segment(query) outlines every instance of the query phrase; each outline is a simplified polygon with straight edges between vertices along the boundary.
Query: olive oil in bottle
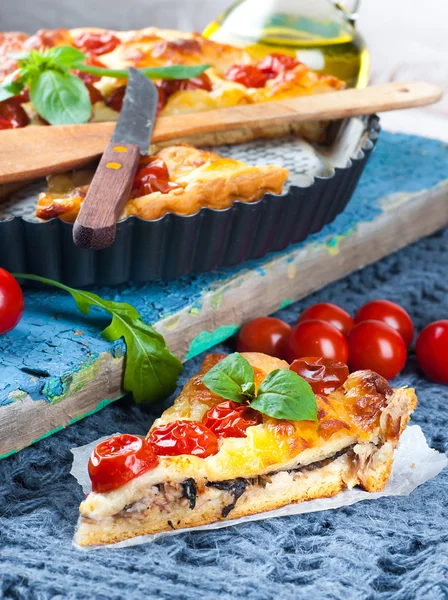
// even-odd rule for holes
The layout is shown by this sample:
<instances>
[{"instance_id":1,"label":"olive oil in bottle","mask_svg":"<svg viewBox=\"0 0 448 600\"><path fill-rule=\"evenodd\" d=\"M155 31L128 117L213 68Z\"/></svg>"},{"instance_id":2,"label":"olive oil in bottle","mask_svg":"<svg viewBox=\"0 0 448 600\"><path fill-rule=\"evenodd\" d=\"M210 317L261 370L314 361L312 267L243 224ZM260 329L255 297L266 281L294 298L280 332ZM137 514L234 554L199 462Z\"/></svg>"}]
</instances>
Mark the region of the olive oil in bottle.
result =
<instances>
[{"instance_id":1,"label":"olive oil in bottle","mask_svg":"<svg viewBox=\"0 0 448 600\"><path fill-rule=\"evenodd\" d=\"M333 75L347 82L348 87L363 87L367 85L369 70L369 54L361 37L354 27L354 18L340 4L336 4L331 0L238 0L215 21L209 24L204 31L205 36L216 41L246 47L261 58L271 52L281 52L295 57L317 72Z\"/></svg>"}]
</instances>

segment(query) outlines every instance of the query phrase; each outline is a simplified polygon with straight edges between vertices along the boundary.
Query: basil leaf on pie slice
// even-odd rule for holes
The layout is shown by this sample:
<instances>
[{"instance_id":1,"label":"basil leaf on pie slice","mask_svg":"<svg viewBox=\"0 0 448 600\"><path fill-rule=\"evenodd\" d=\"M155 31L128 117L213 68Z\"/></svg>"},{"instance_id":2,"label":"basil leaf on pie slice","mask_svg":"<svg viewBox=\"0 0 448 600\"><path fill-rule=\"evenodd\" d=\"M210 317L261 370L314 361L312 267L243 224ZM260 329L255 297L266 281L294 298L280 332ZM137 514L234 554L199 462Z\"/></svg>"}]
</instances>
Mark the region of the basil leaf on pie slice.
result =
<instances>
[{"instance_id":1,"label":"basil leaf on pie slice","mask_svg":"<svg viewBox=\"0 0 448 600\"><path fill-rule=\"evenodd\" d=\"M223 398L237 402L244 402L254 397L255 389L254 372L249 362L240 354L236 352L228 356L217 364L205 374L202 380L203 384L211 391L215 394Z\"/></svg>"},{"instance_id":2,"label":"basil leaf on pie slice","mask_svg":"<svg viewBox=\"0 0 448 600\"><path fill-rule=\"evenodd\" d=\"M263 381L259 387L257 398L251 402L251 407L269 416L279 419L285 419L295 421L306 420L317 421L317 408L316 399L311 387L307 382L293 371L277 369L271 372Z\"/></svg>"}]
</instances>

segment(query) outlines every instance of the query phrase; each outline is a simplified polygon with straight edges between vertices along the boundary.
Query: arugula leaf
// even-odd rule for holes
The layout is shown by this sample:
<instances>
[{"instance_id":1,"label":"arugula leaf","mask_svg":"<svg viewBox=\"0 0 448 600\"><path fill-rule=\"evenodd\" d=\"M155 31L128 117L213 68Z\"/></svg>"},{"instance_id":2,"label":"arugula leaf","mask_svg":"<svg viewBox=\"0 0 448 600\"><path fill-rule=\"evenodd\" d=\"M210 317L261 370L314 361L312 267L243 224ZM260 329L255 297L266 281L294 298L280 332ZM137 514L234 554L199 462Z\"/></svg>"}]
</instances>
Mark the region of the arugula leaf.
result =
<instances>
[{"instance_id":1,"label":"arugula leaf","mask_svg":"<svg viewBox=\"0 0 448 600\"><path fill-rule=\"evenodd\" d=\"M74 124L87 122L91 115L91 104L88 91L82 80L74 75L54 70L49 70L41 73L37 76L32 78L29 85L31 101L38 113L52 125Z\"/></svg>"},{"instance_id":2,"label":"arugula leaf","mask_svg":"<svg viewBox=\"0 0 448 600\"><path fill-rule=\"evenodd\" d=\"M164 79L168 80L179 79L187 79L201 75L205 70L209 68L208 64L200 65L170 65L162 67L146 68L137 69L142 73L151 79ZM128 69L113 69L98 67L81 63L77 63L72 66L79 70L93 75L113 77L119 79L127 79L129 74Z\"/></svg>"},{"instance_id":3,"label":"arugula leaf","mask_svg":"<svg viewBox=\"0 0 448 600\"><path fill-rule=\"evenodd\" d=\"M315 396L310 385L294 371L277 369L273 371L264 379L259 387L257 398L251 402L251 407L265 414L278 419L286 419L295 421L304 420L308 420L317 421L317 406Z\"/></svg>"},{"instance_id":4,"label":"arugula leaf","mask_svg":"<svg viewBox=\"0 0 448 600\"><path fill-rule=\"evenodd\" d=\"M137 310L129 303L106 300L93 293L82 290L73 289L58 282L34 275L14 274L16 278L38 281L61 289L71 294L81 312L87 315L93 306L107 311L112 317L110 325L102 332L102 336L109 341L115 341L123 337L127 347L123 388L131 393L137 402L148 400L154 401L163 399L171 394L175 389L178 376L183 367L178 358L169 352L163 336L143 322Z\"/></svg>"},{"instance_id":5,"label":"arugula leaf","mask_svg":"<svg viewBox=\"0 0 448 600\"><path fill-rule=\"evenodd\" d=\"M202 383L212 392L223 398L237 402L243 402L254 397L255 389L254 372L249 362L238 352L229 355L209 370L202 379Z\"/></svg>"}]
</instances>

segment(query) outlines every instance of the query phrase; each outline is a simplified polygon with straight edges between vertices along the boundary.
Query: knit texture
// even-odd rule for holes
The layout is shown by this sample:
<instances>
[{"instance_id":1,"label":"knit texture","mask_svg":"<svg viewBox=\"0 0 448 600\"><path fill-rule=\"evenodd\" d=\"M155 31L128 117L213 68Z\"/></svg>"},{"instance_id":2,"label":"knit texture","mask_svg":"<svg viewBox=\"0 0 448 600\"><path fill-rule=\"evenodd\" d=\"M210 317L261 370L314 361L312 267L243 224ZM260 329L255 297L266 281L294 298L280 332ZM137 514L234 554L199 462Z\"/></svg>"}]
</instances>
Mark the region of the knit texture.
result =
<instances>
[{"instance_id":1,"label":"knit texture","mask_svg":"<svg viewBox=\"0 0 448 600\"><path fill-rule=\"evenodd\" d=\"M177 599L220 598L271 599L415 599L436 600L448 598L448 470L416 490L407 498L385 498L331 511L262 521L209 532L194 532L163 539L150 544L126 549L109 549L86 553L73 549L71 543L82 493L76 482L69 474L71 462L70 448L118 431L144 434L163 407L140 407L125 399L15 455L0 461L0 576L2 597L14 599L76 598ZM366 301L376 298L387 298L400 303L410 312L418 330L431 321L448 317L448 230L445 230L340 281L277 314L293 324L304 307L319 301L332 301L353 312ZM430 445L446 453L448 442L448 388L422 379L411 354L405 370L392 384L416 387L420 401L412 422L421 425ZM180 382L180 386L197 370L203 356L188 362ZM230 343L217 347L218 351L233 351Z\"/></svg>"}]
</instances>

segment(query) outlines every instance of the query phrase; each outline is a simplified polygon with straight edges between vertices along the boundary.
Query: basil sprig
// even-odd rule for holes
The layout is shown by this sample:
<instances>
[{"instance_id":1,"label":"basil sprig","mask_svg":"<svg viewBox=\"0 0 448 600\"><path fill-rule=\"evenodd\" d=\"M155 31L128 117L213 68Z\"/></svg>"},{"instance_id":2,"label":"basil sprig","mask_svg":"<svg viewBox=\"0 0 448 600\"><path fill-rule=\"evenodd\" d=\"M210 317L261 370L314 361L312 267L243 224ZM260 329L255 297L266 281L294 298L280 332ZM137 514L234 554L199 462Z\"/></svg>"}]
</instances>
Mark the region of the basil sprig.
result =
<instances>
[{"instance_id":1,"label":"basil sprig","mask_svg":"<svg viewBox=\"0 0 448 600\"><path fill-rule=\"evenodd\" d=\"M82 290L73 289L58 282L34 275L14 274L16 278L38 281L61 289L71 294L75 301L78 308L82 313L87 315L92 307L100 308L111 315L112 321L101 334L106 340L113 341L124 338L126 345L125 369L123 386L125 390L131 392L137 402L148 400L152 401L161 400L170 395L175 389L178 376L182 370L182 365L178 358L169 352L163 336L144 323L136 309L128 303L105 300L96 294Z\"/></svg>"},{"instance_id":2,"label":"basil sprig","mask_svg":"<svg viewBox=\"0 0 448 600\"><path fill-rule=\"evenodd\" d=\"M18 61L19 68L7 77L0 86L0 101L6 100L21 93L26 85L29 89L31 102L39 115L53 125L86 123L91 117L92 107L88 90L83 81L70 71L76 70L99 76L106 76L121 79L127 79L129 70L103 68L85 64L88 56L76 48L69 46L58 46L48 50L11 53L10 55ZM189 79L203 73L210 65L172 65L154 68L141 68L141 72L151 79Z\"/></svg>"},{"instance_id":3,"label":"basil sprig","mask_svg":"<svg viewBox=\"0 0 448 600\"><path fill-rule=\"evenodd\" d=\"M202 381L209 390L221 397L239 403L248 401L251 407L269 416L279 419L286 419L294 421L306 420L317 421L317 406L315 396L310 385L294 371L278 369L274 370L263 380L256 394L255 387L254 372L249 362L240 354L236 352L228 356L217 364L204 375Z\"/></svg>"}]
</instances>

